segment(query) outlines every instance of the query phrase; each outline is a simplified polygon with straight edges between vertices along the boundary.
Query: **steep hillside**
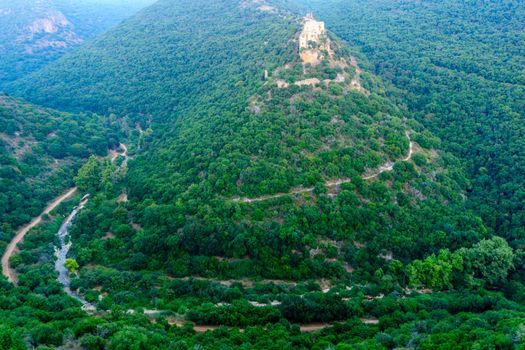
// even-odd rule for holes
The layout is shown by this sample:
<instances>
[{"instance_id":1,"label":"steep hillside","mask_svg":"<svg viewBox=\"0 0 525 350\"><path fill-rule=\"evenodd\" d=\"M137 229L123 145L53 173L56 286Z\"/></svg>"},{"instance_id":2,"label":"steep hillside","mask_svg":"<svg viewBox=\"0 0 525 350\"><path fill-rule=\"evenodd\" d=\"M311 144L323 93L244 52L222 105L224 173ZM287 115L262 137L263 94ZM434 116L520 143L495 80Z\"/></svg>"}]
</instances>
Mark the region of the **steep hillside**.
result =
<instances>
[{"instance_id":1,"label":"steep hillside","mask_svg":"<svg viewBox=\"0 0 525 350\"><path fill-rule=\"evenodd\" d=\"M450 1L377 1L364 3L360 1L295 1L301 8L306 5L316 10L334 31L366 55L372 64L369 68L402 90L400 96L421 123L443 140L442 147L461 158L472 181L468 206L476 210L486 223L516 247L522 247L525 241L523 211L525 175L525 155L523 146L525 99L525 56L523 50L525 46L525 2L515 0L489 2L481 0L464 2Z\"/></svg>"},{"instance_id":2,"label":"steep hillside","mask_svg":"<svg viewBox=\"0 0 525 350\"><path fill-rule=\"evenodd\" d=\"M90 154L106 155L108 149L118 145L118 135L110 129L117 121L90 114L70 114L42 108L0 94L0 222L2 226L2 241L7 241L15 228L40 213L45 204L72 184L72 179L79 167Z\"/></svg>"},{"instance_id":3,"label":"steep hillside","mask_svg":"<svg viewBox=\"0 0 525 350\"><path fill-rule=\"evenodd\" d=\"M72 283L101 308L124 307L161 307L184 314L184 318L203 323L243 326L273 322L281 317L294 322L335 321L353 315L343 296L331 295L339 310L333 313L313 312L319 300L299 314L299 297L305 285L313 291L338 292L360 286L365 293L402 293L407 285L449 287L451 275L447 275L435 285L427 281L420 282L405 272L410 263L446 248L454 251L490 236L479 219L463 207L466 184L456 159L438 150L439 141L411 119L405 110L388 99L380 81L362 68L351 52L327 31L299 46L303 21L262 2L229 2L181 7L177 2L161 2L121 26L117 31L129 30L128 41L138 35L130 24L142 23L154 15L164 19L155 26L155 38L163 37L166 28L188 28L191 24L208 23L189 33L168 52L160 51L159 57L170 58L157 67L179 73L160 76L141 85L140 90L154 86L177 87L148 97L159 105L133 105L138 93L120 101L124 108L146 114L154 108L176 105L152 117L151 129L135 158L130 160L125 198L102 193L80 213L73 232L73 255L80 264L80 277ZM119 39L119 57L129 57L145 39L134 45ZM128 66L123 73L141 76L150 66ZM167 66L181 52L190 52L182 66ZM466 268L458 279L458 285L465 286L472 271ZM263 286L261 292L241 291L260 280ZM196 299L191 296L192 286L202 284L203 294ZM227 287L212 299L217 305L209 305L209 294L223 285ZM270 297L278 303L260 308L246 302L266 303ZM239 320L223 319L229 311L245 315ZM186 86L192 90L191 96L175 94ZM82 180L97 184L96 173ZM212 39L213 45L204 48L202 38ZM200 69L202 62L215 62L208 69ZM110 33L95 44L99 45L116 34ZM127 91L115 86L116 92L123 94ZM283 288L281 292L272 289L275 284ZM218 53L225 54L221 60L216 60ZM201 81L201 76L215 78Z\"/></svg>"},{"instance_id":4,"label":"steep hillside","mask_svg":"<svg viewBox=\"0 0 525 350\"><path fill-rule=\"evenodd\" d=\"M142 0L127 1L89 0L76 1L60 0L42 0L38 1L14 0L0 0L0 54L3 58L0 62L0 91L6 83L17 79L37 70L78 47L84 42L103 32L134 13L147 4L154 1Z\"/></svg>"},{"instance_id":5,"label":"steep hillside","mask_svg":"<svg viewBox=\"0 0 525 350\"><path fill-rule=\"evenodd\" d=\"M132 141L138 140L124 171L114 176L115 164L93 156L84 164L75 179L78 189L89 194L69 231L70 287L98 309L92 314L85 314L56 281L52 242L62 220L55 216L29 234L15 259L20 288L0 281L0 340L10 348L66 345L94 349L357 349L516 348L524 341L524 287L514 273L523 265L524 254L488 230L481 219L466 207L465 199L470 185L457 158L441 149L441 141L417 122L398 95L370 70L367 63L313 16L296 16L272 0L162 0L88 45L12 86L15 92L45 104L73 110L113 112L135 127Z\"/></svg>"},{"instance_id":6,"label":"steep hillside","mask_svg":"<svg viewBox=\"0 0 525 350\"><path fill-rule=\"evenodd\" d=\"M284 18L279 18L279 23L271 23L273 13L263 8L249 16L245 16L227 3L217 3L212 6L205 6L204 2L198 1L187 4L164 0L153 5L143 12L74 53L17 83L11 91L26 97L31 101L61 109L91 110L99 112L115 111L119 113L152 114L156 119L180 113L198 103L217 104L227 104L236 85L245 84L242 93L249 94L257 83L254 77L261 78L263 70L267 64L275 65L286 60L284 46L297 26ZM171 14L179 12L185 14L174 18ZM248 46L239 47L240 42Z\"/></svg>"}]
</instances>

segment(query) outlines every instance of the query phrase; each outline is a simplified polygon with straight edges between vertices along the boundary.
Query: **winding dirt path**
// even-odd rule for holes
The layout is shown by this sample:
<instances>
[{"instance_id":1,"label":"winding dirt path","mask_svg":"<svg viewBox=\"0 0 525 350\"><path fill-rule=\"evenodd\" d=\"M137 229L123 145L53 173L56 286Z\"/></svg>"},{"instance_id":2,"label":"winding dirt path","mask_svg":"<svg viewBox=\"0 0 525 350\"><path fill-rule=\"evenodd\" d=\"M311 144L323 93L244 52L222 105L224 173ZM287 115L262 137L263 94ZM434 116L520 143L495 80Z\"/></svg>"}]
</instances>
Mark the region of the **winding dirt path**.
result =
<instances>
[{"instance_id":1,"label":"winding dirt path","mask_svg":"<svg viewBox=\"0 0 525 350\"><path fill-rule=\"evenodd\" d=\"M35 218L29 223L25 225L18 229L15 236L8 245L3 255L1 260L2 264L2 271L3 275L7 277L8 281L17 284L18 280L17 275L14 269L11 269L9 261L10 257L16 252L18 251L17 244L21 242L27 233L33 228L38 225L42 222L42 217L44 214L48 214L64 201L69 198L77 191L77 187L73 187L63 194L49 203L44 210L39 216Z\"/></svg>"},{"instance_id":2,"label":"winding dirt path","mask_svg":"<svg viewBox=\"0 0 525 350\"><path fill-rule=\"evenodd\" d=\"M325 328L333 326L337 321L335 322L323 323L319 323L299 324L300 330L303 333L309 333L321 330ZM213 325L201 325L193 324L193 328L195 332L200 333L204 333L208 331L212 331L216 330L221 326ZM170 325L175 325L178 327L183 327L187 322L192 323L188 321L180 320L168 317L167 320ZM375 319L364 319L364 318L360 320L365 324L370 325L374 325L379 324L379 320ZM241 333L245 331L245 329L241 327L227 327L230 328L238 328ZM339 323L343 323L345 321L339 321Z\"/></svg>"},{"instance_id":3,"label":"winding dirt path","mask_svg":"<svg viewBox=\"0 0 525 350\"><path fill-rule=\"evenodd\" d=\"M117 157L121 155L124 159L120 165L119 166L117 172L122 170L127 164L130 157L128 155L128 149L126 145L122 143L121 142L120 147L123 151L121 153L117 153ZM124 203L128 201L128 196L125 188L124 188L119 196L117 200L118 203ZM112 161L116 160L116 156Z\"/></svg>"},{"instance_id":4,"label":"winding dirt path","mask_svg":"<svg viewBox=\"0 0 525 350\"><path fill-rule=\"evenodd\" d=\"M310 193L314 191L314 187L310 187L306 188L300 187L285 193L279 193L271 195L266 195L254 198L240 197L233 198L232 200L237 202L248 203L260 202L272 199L280 198L285 196L294 195L305 193ZM376 178L384 172L388 172L393 170L395 162L387 162L376 170L376 171L370 174L361 177L365 180L370 180ZM405 135L409 141L409 147L408 154L403 158L398 161L409 161L413 156L415 147L415 143L411 139L409 131L405 131ZM325 185L330 188L339 186L344 183L348 183L352 180L348 178L340 178L342 179L329 180L325 182Z\"/></svg>"},{"instance_id":5,"label":"winding dirt path","mask_svg":"<svg viewBox=\"0 0 525 350\"><path fill-rule=\"evenodd\" d=\"M126 145L122 143L120 143L119 146L123 150L122 152L118 152L115 150L110 150L108 154L109 157L111 162L113 163L119 157L117 156L122 156L124 159L121 166L125 165L129 159L128 154L127 156L128 150L128 149Z\"/></svg>"},{"instance_id":6,"label":"winding dirt path","mask_svg":"<svg viewBox=\"0 0 525 350\"><path fill-rule=\"evenodd\" d=\"M123 150L123 152L122 153L118 153L118 155L122 156L124 159L121 165L121 167L125 165L127 165L127 163L129 159L128 153L128 149L126 145L122 143L121 142L120 146Z\"/></svg>"},{"instance_id":7,"label":"winding dirt path","mask_svg":"<svg viewBox=\"0 0 525 350\"><path fill-rule=\"evenodd\" d=\"M5 250L1 260L2 266L2 274L7 277L8 280L16 285L18 281L18 278L15 270L11 268L9 260L12 255L18 251L17 245L22 242L25 236L30 230L38 225L42 222L42 215L48 214L64 201L72 196L77 190L76 186L68 190L63 194L55 199L47 205L43 212L37 217L33 218L31 222L23 226L18 229L15 236L8 245ZM120 144L120 146L124 151L121 153L110 149L108 156L113 163L119 155L125 157L121 167L126 164L129 158L127 154L128 150L127 146L124 144Z\"/></svg>"},{"instance_id":8,"label":"winding dirt path","mask_svg":"<svg viewBox=\"0 0 525 350\"><path fill-rule=\"evenodd\" d=\"M363 177L364 180L374 179L375 178L382 174L382 173L392 171L394 167L395 163L394 162L390 162L382 166L374 173ZM410 160L414 154L415 144L411 139L408 131L405 131L405 135L409 141L409 150L407 156L399 160L405 162Z\"/></svg>"}]
</instances>

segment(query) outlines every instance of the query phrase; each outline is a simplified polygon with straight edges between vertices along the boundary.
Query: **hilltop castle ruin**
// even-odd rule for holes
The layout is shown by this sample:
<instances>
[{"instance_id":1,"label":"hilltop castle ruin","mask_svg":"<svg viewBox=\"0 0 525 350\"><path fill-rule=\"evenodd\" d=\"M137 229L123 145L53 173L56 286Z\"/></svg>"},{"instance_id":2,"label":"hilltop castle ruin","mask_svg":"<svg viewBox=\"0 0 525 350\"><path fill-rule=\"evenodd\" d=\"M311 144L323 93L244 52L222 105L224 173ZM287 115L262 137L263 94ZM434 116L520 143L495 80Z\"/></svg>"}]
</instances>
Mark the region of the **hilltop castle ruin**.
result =
<instances>
[{"instance_id":1,"label":"hilltop castle ruin","mask_svg":"<svg viewBox=\"0 0 525 350\"><path fill-rule=\"evenodd\" d=\"M300 49L310 49L310 43L313 42L319 44L326 32L325 27L325 23L320 21L315 20L311 12L307 14L304 20L303 30L300 35L299 40L300 45Z\"/></svg>"},{"instance_id":2,"label":"hilltop castle ruin","mask_svg":"<svg viewBox=\"0 0 525 350\"><path fill-rule=\"evenodd\" d=\"M301 58L303 63L313 65L313 66L317 65L322 58L324 53L330 53L330 43L326 34L325 23L314 19L313 15L310 11L303 20L303 29L299 37L299 49Z\"/></svg>"}]
</instances>

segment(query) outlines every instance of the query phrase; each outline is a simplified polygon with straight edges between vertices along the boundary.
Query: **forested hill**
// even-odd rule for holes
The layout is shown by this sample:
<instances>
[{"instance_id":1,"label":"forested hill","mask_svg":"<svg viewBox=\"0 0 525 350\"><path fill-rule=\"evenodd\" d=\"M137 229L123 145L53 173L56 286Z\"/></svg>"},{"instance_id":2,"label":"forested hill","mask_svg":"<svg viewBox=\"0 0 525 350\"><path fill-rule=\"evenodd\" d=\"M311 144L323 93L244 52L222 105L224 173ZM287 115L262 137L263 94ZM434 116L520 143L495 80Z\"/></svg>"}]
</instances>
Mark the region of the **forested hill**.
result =
<instances>
[{"instance_id":1,"label":"forested hill","mask_svg":"<svg viewBox=\"0 0 525 350\"><path fill-rule=\"evenodd\" d=\"M232 0L181 5L177 2L160 2L84 50L71 56L77 58L116 37L116 33L128 33L114 42L119 58L130 58L135 49L159 49L159 54L141 52L138 63L125 68L112 66L116 61L96 61L96 71L83 70L88 77L110 68L142 80L135 96L129 89L136 84L119 87L115 80L128 84L116 73L111 80L100 76L100 102L118 101L116 108L143 113L158 111L152 118L152 131L133 160L129 161L125 202L116 201L112 193L103 194L107 198L93 203L80 214L75 237L80 266L99 266L94 270L81 268L80 285L96 295L94 282L104 283L102 267L112 267L110 274L129 274L141 279L143 269L183 279L191 276L242 279L270 278L297 281L309 280L366 281L379 268L388 269L388 279L403 284L403 276L388 267L393 260L402 265L447 248L455 250L490 236L480 221L465 208L463 198L467 184L455 158L439 151L439 141L419 125L404 110L385 97L385 88L377 78L362 69L350 50L328 32L305 48L298 49L302 20L265 2ZM97 185L97 175L85 170L80 181ZM154 23L154 38L143 39L144 23ZM105 231L116 235L109 246L103 242ZM71 64L68 58L50 68L55 69ZM110 96L109 87L129 98ZM127 286L140 296L145 290ZM116 302L126 304L134 302L126 297ZM448 275L439 288L450 283ZM83 101L72 97L78 108ZM94 194L96 188L83 188ZM144 104L134 104L141 97Z\"/></svg>"},{"instance_id":2,"label":"forested hill","mask_svg":"<svg viewBox=\"0 0 525 350\"><path fill-rule=\"evenodd\" d=\"M229 1L193 1L189 2L161 0L96 40L40 71L14 84L9 90L34 102L66 110L93 110L99 112L115 111L119 113L150 114L166 117L181 113L185 108L201 103L209 104L215 100L226 104L232 94L241 92L246 94L260 83L264 69L284 62L289 54L286 44L298 27L286 14L260 9L247 0L242 7Z\"/></svg>"},{"instance_id":3,"label":"forested hill","mask_svg":"<svg viewBox=\"0 0 525 350\"><path fill-rule=\"evenodd\" d=\"M41 68L65 54L77 48L82 44L133 14L141 8L155 0L82 0L78 1L60 0L0 0L0 61L0 92L5 84L20 78Z\"/></svg>"},{"instance_id":4,"label":"forested hill","mask_svg":"<svg viewBox=\"0 0 525 350\"><path fill-rule=\"evenodd\" d=\"M315 10L340 37L366 55L371 64L370 69L390 81L403 92L400 96L421 123L443 140L442 147L461 157L473 184L469 192L469 203L498 234L506 236L516 246L523 246L525 218L523 211L525 175L525 156L523 147L525 99L525 62L523 49L525 45L525 2L517 0L490 1L478 0L473 1L433 0L416 2L410 0L365 2L356 0L348 1L311 1L295 1L297 9L309 8Z\"/></svg>"},{"instance_id":5,"label":"forested hill","mask_svg":"<svg viewBox=\"0 0 525 350\"><path fill-rule=\"evenodd\" d=\"M312 17L297 16L270 0L161 0L92 43L12 86L13 91L34 101L70 110L114 112L137 129L130 133L130 155L118 165L95 156L86 161L74 179L80 192L91 194L70 228L71 288L99 309L92 317L70 303L55 280L51 244L62 220L57 217L41 226L37 235L29 233L21 253L13 259L19 278L19 288L0 280L0 341L8 347L60 346L65 341L90 349L303 349L484 348L512 349L524 341L523 251L509 246L506 240L495 236L464 202L470 185L459 159L441 149L442 142L417 121L390 87L372 73L363 58ZM116 130L112 117L97 124ZM186 321L196 322L195 331L219 329L198 335Z\"/></svg>"},{"instance_id":6,"label":"forested hill","mask_svg":"<svg viewBox=\"0 0 525 350\"><path fill-rule=\"evenodd\" d=\"M362 68L350 50L328 32L308 49L299 47L301 19L267 1L222 1L160 1L92 43L16 84L16 91L37 102L50 104L62 108L130 113L153 130L145 136L139 154L129 164L127 195L134 222L144 228L133 239L123 240L120 249L134 251L117 266L134 268L137 254L147 258L147 266L158 269L164 261L169 261L166 272L180 276L219 274L217 259L241 259L242 263L222 266L223 275L294 279L315 278L349 278L351 271L365 280L376 269L388 264L392 256L404 263L438 252L442 248L459 249L489 235L479 220L464 208L463 198L467 183L455 159L439 151L439 141L417 124L405 110L388 99L381 81ZM118 225L122 222L97 220L80 226ZM85 259L82 263L101 263L99 253L93 252ZM328 241L333 241L325 254L310 254ZM94 178L82 182L98 184ZM91 193L98 189L83 188Z\"/></svg>"}]
</instances>

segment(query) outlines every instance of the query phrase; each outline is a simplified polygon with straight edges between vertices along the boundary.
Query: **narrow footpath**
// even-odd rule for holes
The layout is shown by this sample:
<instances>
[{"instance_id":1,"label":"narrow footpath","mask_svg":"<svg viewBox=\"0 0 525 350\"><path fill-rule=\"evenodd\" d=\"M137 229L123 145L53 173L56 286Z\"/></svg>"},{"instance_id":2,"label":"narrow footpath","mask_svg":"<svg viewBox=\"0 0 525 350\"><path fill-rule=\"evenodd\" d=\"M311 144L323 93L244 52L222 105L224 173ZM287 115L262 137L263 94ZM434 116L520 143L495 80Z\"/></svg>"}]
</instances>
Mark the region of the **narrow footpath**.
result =
<instances>
[{"instance_id":1,"label":"narrow footpath","mask_svg":"<svg viewBox=\"0 0 525 350\"><path fill-rule=\"evenodd\" d=\"M313 192L315 188L313 187L303 188L305 187L299 187L285 193L279 193L271 195L266 195L254 198L240 197L233 198L232 200L237 202L250 203L266 201L266 200L279 198L287 196ZM377 170L370 174L361 176L365 180L370 180L376 178L384 172L388 172L393 170L395 162L387 162L378 168ZM407 155L398 161L410 161L414 153L415 143L411 139L409 131L405 131L405 135L409 141L409 149ZM348 183L352 180L348 178L340 178L342 179L329 180L325 182L325 185L330 188L337 187L344 183Z\"/></svg>"}]
</instances>

